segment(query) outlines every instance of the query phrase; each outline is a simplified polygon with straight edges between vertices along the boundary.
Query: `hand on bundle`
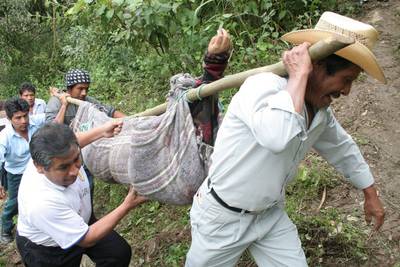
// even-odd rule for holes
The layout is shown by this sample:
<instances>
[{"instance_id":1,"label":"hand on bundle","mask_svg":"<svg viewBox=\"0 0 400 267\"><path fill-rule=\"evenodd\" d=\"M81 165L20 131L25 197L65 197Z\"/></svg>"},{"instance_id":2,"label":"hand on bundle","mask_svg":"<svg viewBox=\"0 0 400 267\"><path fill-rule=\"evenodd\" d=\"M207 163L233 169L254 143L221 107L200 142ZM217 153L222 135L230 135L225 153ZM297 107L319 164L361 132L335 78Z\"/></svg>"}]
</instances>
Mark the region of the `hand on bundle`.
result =
<instances>
[{"instance_id":1,"label":"hand on bundle","mask_svg":"<svg viewBox=\"0 0 400 267\"><path fill-rule=\"evenodd\" d=\"M148 198L144 196L138 195L133 186L131 186L127 195L125 198L124 203L130 208L128 209L132 209L139 205L148 200Z\"/></svg>"},{"instance_id":2,"label":"hand on bundle","mask_svg":"<svg viewBox=\"0 0 400 267\"><path fill-rule=\"evenodd\" d=\"M114 119L115 120L112 120L103 125L103 137L108 138L112 137L119 134L120 133L122 129L123 121Z\"/></svg>"}]
</instances>

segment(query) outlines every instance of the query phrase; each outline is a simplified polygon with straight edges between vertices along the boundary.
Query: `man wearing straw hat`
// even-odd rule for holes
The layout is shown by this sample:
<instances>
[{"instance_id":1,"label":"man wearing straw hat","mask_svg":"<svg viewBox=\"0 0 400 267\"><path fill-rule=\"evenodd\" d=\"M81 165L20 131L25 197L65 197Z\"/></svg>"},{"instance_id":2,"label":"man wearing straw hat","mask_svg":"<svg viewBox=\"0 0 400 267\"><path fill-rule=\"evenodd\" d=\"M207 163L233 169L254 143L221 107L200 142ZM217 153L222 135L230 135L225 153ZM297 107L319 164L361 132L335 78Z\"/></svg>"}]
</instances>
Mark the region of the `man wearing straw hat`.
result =
<instances>
[{"instance_id":1,"label":"man wearing straw hat","mask_svg":"<svg viewBox=\"0 0 400 267\"><path fill-rule=\"evenodd\" d=\"M295 225L291 221L284 210L285 185L295 176L298 165L312 147L340 172L357 188L363 190L365 198L364 206L366 222L375 219L375 231L380 228L384 220L384 211L374 186L374 179L356 144L336 120L329 106L334 98L349 94L352 83L362 70L381 82L387 82L371 50L377 40L378 33L372 26L331 12L325 12L314 29L296 31L284 35L283 39L298 46L283 54L283 61L289 75L286 79L270 73L261 73L248 78L241 87L238 93L233 97L217 136L209 175L198 191L194 198L191 211L192 243L187 255L186 266L234 266L244 251L248 249L259 266L308 266ZM308 52L309 45L331 36L349 36L355 39L355 43L320 61L311 62Z\"/></svg>"}]
</instances>

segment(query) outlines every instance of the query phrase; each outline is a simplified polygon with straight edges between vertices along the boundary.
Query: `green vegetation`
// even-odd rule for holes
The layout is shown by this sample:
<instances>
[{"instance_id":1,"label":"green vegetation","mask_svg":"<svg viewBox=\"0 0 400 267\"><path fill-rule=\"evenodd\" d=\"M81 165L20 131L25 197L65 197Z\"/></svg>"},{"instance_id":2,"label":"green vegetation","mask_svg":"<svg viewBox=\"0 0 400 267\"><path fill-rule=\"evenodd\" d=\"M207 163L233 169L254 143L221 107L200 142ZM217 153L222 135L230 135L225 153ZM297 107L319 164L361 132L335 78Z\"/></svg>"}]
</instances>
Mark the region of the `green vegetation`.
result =
<instances>
[{"instance_id":1,"label":"green vegetation","mask_svg":"<svg viewBox=\"0 0 400 267\"><path fill-rule=\"evenodd\" d=\"M284 33L294 29L311 27L324 10L335 10L343 13L358 12L353 0L288 0L208 1L182 0L171 1L161 0L18 0L5 0L0 3L0 98L6 98L15 95L19 84L27 80L33 82L39 89L39 97L47 99L47 88L51 85L63 88L63 75L70 67L86 68L91 74L93 82L90 94L103 101L112 104L129 115L163 102L168 86L168 77L180 72L188 72L197 75L201 74L201 60L209 40L222 25L232 35L234 51L227 73L233 73L275 62L287 45L277 39ZM297 226L311 267L322 266L332 263L345 263L352 267L368 259L367 239L362 227L335 209L326 207L316 211L324 189L328 192L341 183L336 173L321 159L313 155L306 159L299 169L298 178L287 188L287 211ZM150 201L129 214L118 227L118 231L129 240L134 249L133 266L182 266L190 241L189 206L177 207ZM127 191L123 186L106 184L97 180L95 196L95 208L98 218L116 207L123 199ZM228 104L235 91L222 92L221 97L224 104ZM250 254L245 253L239 266L251 266L252 262ZM6 254L0 253L0 267L5 261ZM367 142L360 137L358 141L362 144Z\"/></svg>"},{"instance_id":2,"label":"green vegetation","mask_svg":"<svg viewBox=\"0 0 400 267\"><path fill-rule=\"evenodd\" d=\"M277 39L284 33L296 28L310 27L324 10L355 11L350 1L291 0L287 1L272 0L268 1L205 1L183 0L172 1L160 0L80 0L76 2L71 0L4 0L0 6L0 96L5 97L15 94L16 87L24 80L29 80L38 86L40 97L47 99L46 89L51 85L63 88L63 75L68 68L80 67L89 70L94 81L91 87L92 94L101 100L111 101L120 109L130 113L143 110L163 101L168 85L169 76L181 72L201 74L201 59L209 40L221 25L231 33L234 45L234 52L228 72L232 73L275 62L286 45ZM226 103L230 100L231 91L222 95Z\"/></svg>"}]
</instances>

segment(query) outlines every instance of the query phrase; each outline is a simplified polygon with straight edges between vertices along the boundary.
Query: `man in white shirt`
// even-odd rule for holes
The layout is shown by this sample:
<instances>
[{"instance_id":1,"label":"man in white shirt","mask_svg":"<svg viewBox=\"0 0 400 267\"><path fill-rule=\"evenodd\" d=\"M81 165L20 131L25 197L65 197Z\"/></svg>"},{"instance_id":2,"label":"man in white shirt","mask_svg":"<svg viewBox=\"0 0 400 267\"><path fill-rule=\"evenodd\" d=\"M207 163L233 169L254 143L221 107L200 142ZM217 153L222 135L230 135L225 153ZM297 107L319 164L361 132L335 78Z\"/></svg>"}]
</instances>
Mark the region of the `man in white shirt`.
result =
<instances>
[{"instance_id":1,"label":"man in white shirt","mask_svg":"<svg viewBox=\"0 0 400 267\"><path fill-rule=\"evenodd\" d=\"M271 73L262 73L248 78L241 87L238 93L233 97L218 133L208 177L195 195L191 211L192 243L186 259L186 266L191 267L234 266L244 251L248 248L258 266L308 266L296 228L287 215L284 209L285 186L295 175L299 164L309 150L313 148L348 179L357 188L363 190L365 198L364 209L367 223L374 217L376 231L383 224L384 210L374 187L374 179L356 144L336 120L329 106L334 98L349 94L352 83L363 70L378 80L385 82L383 73L370 50L377 39L377 31L371 26L331 12L326 12L321 17L315 29L292 32L282 37L287 41L300 45L283 54L283 61L290 77L283 78ZM356 38L356 43L325 59L312 63L308 51L309 45L327 37L344 35Z\"/></svg>"},{"instance_id":2,"label":"man in white shirt","mask_svg":"<svg viewBox=\"0 0 400 267\"><path fill-rule=\"evenodd\" d=\"M110 137L120 131L121 123L109 122L103 126L75 135L69 127L63 124L51 123L44 125L32 138L30 144L30 150L32 158L22 178L18 198L18 206L19 212L16 242L23 261L26 266L79 266L83 254L87 254L98 266L128 266L131 258L131 249L128 243L112 229L133 208L145 201L144 197L139 196L131 189L121 205L98 221L93 221L89 182L82 165L81 153L80 149L89 143L102 137Z\"/></svg>"}]
</instances>

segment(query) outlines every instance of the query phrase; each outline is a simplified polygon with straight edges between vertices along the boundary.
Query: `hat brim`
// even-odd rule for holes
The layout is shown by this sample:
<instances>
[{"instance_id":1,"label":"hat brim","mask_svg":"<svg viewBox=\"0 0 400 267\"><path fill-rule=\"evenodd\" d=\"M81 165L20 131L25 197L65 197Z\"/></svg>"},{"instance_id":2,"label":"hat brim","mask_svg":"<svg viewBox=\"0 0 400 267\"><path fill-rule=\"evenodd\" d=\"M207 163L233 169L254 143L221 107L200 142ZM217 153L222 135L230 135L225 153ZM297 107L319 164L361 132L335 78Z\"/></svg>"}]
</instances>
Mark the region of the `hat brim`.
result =
<instances>
[{"instance_id":1,"label":"hat brim","mask_svg":"<svg viewBox=\"0 0 400 267\"><path fill-rule=\"evenodd\" d=\"M344 48L334 53L352 62L357 65L361 68L367 73L382 83L386 84L386 79L383 72L376 59L376 58L369 48L357 41L355 43ZM300 30L291 32L284 35L280 38L283 40L293 44L300 44L304 42L308 42L313 44L319 41L327 38L331 36L339 36L341 35L334 32L312 29L308 29L306 30Z\"/></svg>"}]
</instances>

